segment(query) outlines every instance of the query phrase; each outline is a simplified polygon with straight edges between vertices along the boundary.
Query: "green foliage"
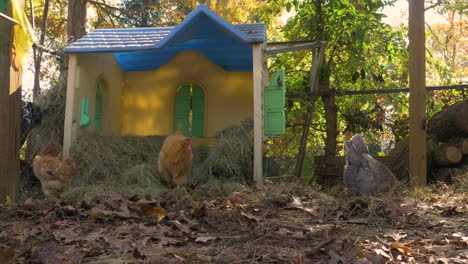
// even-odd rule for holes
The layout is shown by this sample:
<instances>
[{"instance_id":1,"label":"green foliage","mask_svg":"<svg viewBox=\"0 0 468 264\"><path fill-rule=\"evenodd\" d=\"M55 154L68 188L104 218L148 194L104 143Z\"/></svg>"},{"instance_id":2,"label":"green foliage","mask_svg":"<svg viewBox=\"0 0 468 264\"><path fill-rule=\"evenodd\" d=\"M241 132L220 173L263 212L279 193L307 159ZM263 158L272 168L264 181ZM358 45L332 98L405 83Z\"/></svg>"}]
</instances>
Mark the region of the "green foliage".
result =
<instances>
[{"instance_id":1,"label":"green foliage","mask_svg":"<svg viewBox=\"0 0 468 264\"><path fill-rule=\"evenodd\" d=\"M342 142L349 136L356 133L364 134L370 141L379 142L385 153L395 142L407 137L409 124L409 98L407 93L394 94L339 96L345 91L399 88L408 88L408 69L409 61L407 33L409 28L403 26L394 28L382 22L383 16L380 12L385 5L390 5L395 1L373 1L369 0L347 1L299 1L291 0L283 4L285 10L295 10L296 14L289 22L283 31L283 38L290 41L305 40L319 40L327 42L325 62L319 73L320 88L336 90L336 103L338 107L338 130L342 133L338 135L338 149L342 151ZM432 57L428 57L428 80L434 85L446 85L453 84L467 72L460 61L466 61L467 52L466 41L461 41L466 35L466 24L459 18L448 31L436 28L438 33L458 37L442 47L437 47L432 39L427 49L432 51ZM270 60L270 73L280 69L287 69L287 93L302 93L308 90L311 57L310 52L303 51L278 55ZM302 125L308 105L308 98L287 98L287 112L288 133L286 137L273 139L273 144L282 145L280 141L286 141L289 146L288 151L274 151L275 147L271 148L272 155L285 155L294 156L297 151ZM325 127L324 113L322 102L316 100L312 124L308 124L310 128L308 147L318 155L322 152ZM463 98L461 91L439 91L429 93L427 99L428 105L427 112L429 117L441 109L443 105L448 105ZM461 16L466 10L460 1L439 1L440 12L453 12ZM446 64L440 58L451 54L448 49L455 47L457 56L449 56Z\"/></svg>"}]
</instances>

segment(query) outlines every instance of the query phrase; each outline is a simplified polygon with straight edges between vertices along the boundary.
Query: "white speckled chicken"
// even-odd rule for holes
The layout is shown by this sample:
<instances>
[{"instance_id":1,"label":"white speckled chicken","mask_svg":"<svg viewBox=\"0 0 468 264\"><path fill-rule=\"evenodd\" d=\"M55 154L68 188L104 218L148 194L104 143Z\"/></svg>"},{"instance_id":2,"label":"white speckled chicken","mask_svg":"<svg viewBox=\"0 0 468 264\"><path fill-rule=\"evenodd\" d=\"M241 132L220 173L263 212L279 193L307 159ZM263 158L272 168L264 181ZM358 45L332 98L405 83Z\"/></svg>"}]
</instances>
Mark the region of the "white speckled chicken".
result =
<instances>
[{"instance_id":1,"label":"white speckled chicken","mask_svg":"<svg viewBox=\"0 0 468 264\"><path fill-rule=\"evenodd\" d=\"M369 155L366 143L362 135L356 134L350 140L345 143L346 159L346 163L344 173L344 184L355 193L362 195L377 195L391 192L396 187L398 182L391 170L379 161Z\"/></svg>"}]
</instances>

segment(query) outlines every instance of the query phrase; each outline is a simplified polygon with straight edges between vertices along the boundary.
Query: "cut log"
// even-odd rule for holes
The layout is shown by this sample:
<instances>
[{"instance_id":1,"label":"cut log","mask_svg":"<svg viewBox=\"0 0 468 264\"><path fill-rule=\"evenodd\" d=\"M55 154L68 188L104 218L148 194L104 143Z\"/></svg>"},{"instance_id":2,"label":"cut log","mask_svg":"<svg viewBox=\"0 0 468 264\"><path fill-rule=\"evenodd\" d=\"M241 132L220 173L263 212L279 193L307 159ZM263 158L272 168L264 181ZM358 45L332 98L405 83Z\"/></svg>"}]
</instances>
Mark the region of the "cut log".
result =
<instances>
[{"instance_id":1,"label":"cut log","mask_svg":"<svg viewBox=\"0 0 468 264\"><path fill-rule=\"evenodd\" d=\"M408 138L404 139L404 140L397 142L394 148L390 151L389 155L389 167L400 181L405 182L409 180L409 145ZM426 164L428 173L434 165L432 161L433 150L438 144L433 139L429 138L427 141L426 156L427 159Z\"/></svg>"},{"instance_id":2,"label":"cut log","mask_svg":"<svg viewBox=\"0 0 468 264\"><path fill-rule=\"evenodd\" d=\"M468 99L454 104L448 107L437 113L428 121L427 128L427 133L436 137L440 141L446 142L450 139L460 137L464 138L468 138Z\"/></svg>"},{"instance_id":3,"label":"cut log","mask_svg":"<svg viewBox=\"0 0 468 264\"><path fill-rule=\"evenodd\" d=\"M464 139L460 139L460 140L457 144L457 145L460 149L463 155L468 155L468 138L462 138Z\"/></svg>"},{"instance_id":4,"label":"cut log","mask_svg":"<svg viewBox=\"0 0 468 264\"><path fill-rule=\"evenodd\" d=\"M449 166L461 162L463 155L460 149L453 145L445 144L441 144L437 149L433 150L433 153L432 158L435 164L439 166Z\"/></svg>"},{"instance_id":5,"label":"cut log","mask_svg":"<svg viewBox=\"0 0 468 264\"><path fill-rule=\"evenodd\" d=\"M453 138L449 140L448 139L448 144L454 145L455 146L459 148L463 155L468 155L468 138Z\"/></svg>"}]
</instances>

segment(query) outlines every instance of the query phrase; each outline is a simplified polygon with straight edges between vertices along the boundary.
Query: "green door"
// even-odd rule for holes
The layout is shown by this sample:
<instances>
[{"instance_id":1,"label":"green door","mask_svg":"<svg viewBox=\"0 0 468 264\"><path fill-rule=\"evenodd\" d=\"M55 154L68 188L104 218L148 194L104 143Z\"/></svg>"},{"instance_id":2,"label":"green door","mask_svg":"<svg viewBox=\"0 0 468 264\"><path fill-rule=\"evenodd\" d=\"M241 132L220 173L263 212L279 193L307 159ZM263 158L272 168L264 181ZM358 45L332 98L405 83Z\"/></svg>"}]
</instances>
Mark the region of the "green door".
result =
<instances>
[{"instance_id":1,"label":"green door","mask_svg":"<svg viewBox=\"0 0 468 264\"><path fill-rule=\"evenodd\" d=\"M95 118L94 126L94 130L97 134L98 133L102 132L103 112L103 82L102 80L98 80L96 91L95 100L95 109L94 120Z\"/></svg>"},{"instance_id":2,"label":"green door","mask_svg":"<svg viewBox=\"0 0 468 264\"><path fill-rule=\"evenodd\" d=\"M285 114L284 110L285 106L285 70L280 70L271 76L268 86L265 90L265 133L268 137L272 137L285 134Z\"/></svg>"},{"instance_id":3,"label":"green door","mask_svg":"<svg viewBox=\"0 0 468 264\"><path fill-rule=\"evenodd\" d=\"M192 136L195 137L203 137L204 135L204 116L205 100L203 90L201 87L192 84Z\"/></svg>"},{"instance_id":4,"label":"green door","mask_svg":"<svg viewBox=\"0 0 468 264\"><path fill-rule=\"evenodd\" d=\"M189 136L190 134L190 114L191 94L191 90L190 85L182 85L178 90L176 94L175 100L174 119L174 131L177 131L180 123L182 126L182 131L184 135Z\"/></svg>"},{"instance_id":5,"label":"green door","mask_svg":"<svg viewBox=\"0 0 468 264\"><path fill-rule=\"evenodd\" d=\"M203 89L199 86L195 84L185 84L180 87L176 93L174 115L174 132L178 129L179 124L182 124L182 130L185 136L204 137L204 117L205 99Z\"/></svg>"}]
</instances>

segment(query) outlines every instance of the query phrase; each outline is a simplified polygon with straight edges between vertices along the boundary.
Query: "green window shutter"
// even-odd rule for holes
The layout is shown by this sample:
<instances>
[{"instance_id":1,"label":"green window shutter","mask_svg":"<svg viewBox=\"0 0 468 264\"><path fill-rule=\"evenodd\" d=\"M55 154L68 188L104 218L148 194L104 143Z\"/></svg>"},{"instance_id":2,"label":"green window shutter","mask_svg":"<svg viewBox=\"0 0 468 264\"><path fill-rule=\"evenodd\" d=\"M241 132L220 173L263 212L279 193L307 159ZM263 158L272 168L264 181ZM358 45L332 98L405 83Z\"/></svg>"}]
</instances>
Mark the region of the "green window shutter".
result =
<instances>
[{"instance_id":1,"label":"green window shutter","mask_svg":"<svg viewBox=\"0 0 468 264\"><path fill-rule=\"evenodd\" d=\"M192 84L192 136L195 137L203 137L204 135L204 119L205 99L203 90L201 87Z\"/></svg>"},{"instance_id":2,"label":"green window shutter","mask_svg":"<svg viewBox=\"0 0 468 264\"><path fill-rule=\"evenodd\" d=\"M285 114L284 110L285 104L285 70L280 70L271 76L268 86L265 90L265 132L268 137L272 137L285 134Z\"/></svg>"},{"instance_id":3,"label":"green window shutter","mask_svg":"<svg viewBox=\"0 0 468 264\"><path fill-rule=\"evenodd\" d=\"M182 123L182 131L184 135L189 136L190 126L189 116L190 112L190 106L191 96L190 85L184 85L179 88L176 94L175 102L174 107L174 131L178 130L178 125Z\"/></svg>"},{"instance_id":4,"label":"green window shutter","mask_svg":"<svg viewBox=\"0 0 468 264\"><path fill-rule=\"evenodd\" d=\"M80 127L83 127L89 125L91 121L91 117L90 119L88 112L89 106L89 100L84 98L81 100L81 104L80 121Z\"/></svg>"},{"instance_id":5,"label":"green window shutter","mask_svg":"<svg viewBox=\"0 0 468 264\"><path fill-rule=\"evenodd\" d=\"M102 132L102 128L103 110L103 100L102 87L102 83L99 79L96 90L95 103L95 112L94 116L95 120L94 125L94 130L97 134L98 133Z\"/></svg>"}]
</instances>

